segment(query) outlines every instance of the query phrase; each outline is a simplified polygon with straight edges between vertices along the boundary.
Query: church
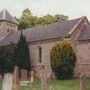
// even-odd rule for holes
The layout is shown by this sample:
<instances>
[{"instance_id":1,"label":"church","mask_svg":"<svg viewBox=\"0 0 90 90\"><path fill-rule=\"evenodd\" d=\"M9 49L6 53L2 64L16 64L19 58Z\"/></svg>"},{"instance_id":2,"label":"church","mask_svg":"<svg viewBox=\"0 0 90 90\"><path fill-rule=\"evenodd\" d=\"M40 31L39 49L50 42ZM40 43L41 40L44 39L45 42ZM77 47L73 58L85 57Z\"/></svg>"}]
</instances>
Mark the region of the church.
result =
<instances>
[{"instance_id":1,"label":"church","mask_svg":"<svg viewBox=\"0 0 90 90\"><path fill-rule=\"evenodd\" d=\"M32 28L28 28L25 30L23 30L23 35L26 36L27 44L28 42L30 50L30 54L31 64L33 69L37 75L39 75L38 70L38 65L39 63L43 63L45 66L47 72L49 72L51 71L50 60L50 52L52 48L55 44L55 43L59 42L63 39L68 41L71 42L72 45L75 51L77 59L75 69L75 73L74 71L75 76L79 76L79 75L84 72L88 75L86 76L90 76L90 25L89 21L86 16L81 17L63 22L57 22L52 24L46 25L37 26ZM0 46L7 46L13 43L13 44L17 44L18 40L19 41L21 33L19 29L18 31L18 22L11 16L7 10L2 10L0 13Z\"/></svg>"}]
</instances>

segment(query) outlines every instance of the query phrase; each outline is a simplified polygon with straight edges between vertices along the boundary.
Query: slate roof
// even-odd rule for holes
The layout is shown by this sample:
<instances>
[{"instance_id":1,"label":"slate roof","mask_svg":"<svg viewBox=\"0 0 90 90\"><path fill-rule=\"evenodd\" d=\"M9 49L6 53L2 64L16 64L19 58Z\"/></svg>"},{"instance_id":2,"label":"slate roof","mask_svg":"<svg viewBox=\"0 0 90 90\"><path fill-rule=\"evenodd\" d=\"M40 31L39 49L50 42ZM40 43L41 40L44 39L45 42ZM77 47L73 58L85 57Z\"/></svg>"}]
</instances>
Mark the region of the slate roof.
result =
<instances>
[{"instance_id":1,"label":"slate roof","mask_svg":"<svg viewBox=\"0 0 90 90\"><path fill-rule=\"evenodd\" d=\"M74 27L81 19L82 18L78 18L78 19L69 20L64 22L59 22L48 25L42 26L38 26L33 28L29 28L25 30L23 30L23 33L25 37L26 35L27 42L31 42L36 41L45 40L49 39L62 38L66 37L69 31L71 31ZM16 44L18 41L20 37L20 31L16 31L18 32L12 32L5 38L0 42L0 45L7 45L11 43L12 43Z\"/></svg>"},{"instance_id":2,"label":"slate roof","mask_svg":"<svg viewBox=\"0 0 90 90\"><path fill-rule=\"evenodd\" d=\"M79 35L77 39L79 41L86 40L90 40L90 25L84 25L84 26Z\"/></svg>"},{"instance_id":3,"label":"slate roof","mask_svg":"<svg viewBox=\"0 0 90 90\"><path fill-rule=\"evenodd\" d=\"M9 22L17 24L17 22L14 17L12 17L6 9L5 9L1 11L0 14L0 21L5 20L5 21L9 21Z\"/></svg>"}]
</instances>

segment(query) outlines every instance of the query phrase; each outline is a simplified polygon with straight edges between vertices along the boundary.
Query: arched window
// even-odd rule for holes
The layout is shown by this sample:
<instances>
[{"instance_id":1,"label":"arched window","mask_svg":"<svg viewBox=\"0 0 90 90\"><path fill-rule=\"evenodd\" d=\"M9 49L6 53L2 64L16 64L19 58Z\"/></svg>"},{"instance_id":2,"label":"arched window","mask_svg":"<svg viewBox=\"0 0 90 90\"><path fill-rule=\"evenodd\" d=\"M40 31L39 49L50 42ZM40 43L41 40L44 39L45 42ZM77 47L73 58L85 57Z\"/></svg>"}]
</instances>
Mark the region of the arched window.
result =
<instances>
[{"instance_id":1,"label":"arched window","mask_svg":"<svg viewBox=\"0 0 90 90\"><path fill-rule=\"evenodd\" d=\"M42 63L42 49L43 48L39 47L39 63Z\"/></svg>"}]
</instances>

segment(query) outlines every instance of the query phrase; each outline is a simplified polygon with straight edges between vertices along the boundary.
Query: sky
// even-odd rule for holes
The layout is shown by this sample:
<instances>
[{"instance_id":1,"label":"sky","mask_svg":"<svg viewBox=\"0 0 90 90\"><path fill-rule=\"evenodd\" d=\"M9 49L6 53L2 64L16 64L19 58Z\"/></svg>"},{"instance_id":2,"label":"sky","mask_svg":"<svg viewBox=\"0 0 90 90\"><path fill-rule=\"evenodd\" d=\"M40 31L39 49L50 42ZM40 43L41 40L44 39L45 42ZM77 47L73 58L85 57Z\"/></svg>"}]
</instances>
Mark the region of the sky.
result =
<instances>
[{"instance_id":1,"label":"sky","mask_svg":"<svg viewBox=\"0 0 90 90\"><path fill-rule=\"evenodd\" d=\"M26 8L29 8L33 14L38 16L42 16L46 14L50 14L54 15L57 14L61 14L69 16L70 19L79 17L84 16L88 16L86 17L90 18L90 0L0 0L0 11L3 9L7 9L10 13L11 15L19 17L20 16L22 11Z\"/></svg>"}]
</instances>

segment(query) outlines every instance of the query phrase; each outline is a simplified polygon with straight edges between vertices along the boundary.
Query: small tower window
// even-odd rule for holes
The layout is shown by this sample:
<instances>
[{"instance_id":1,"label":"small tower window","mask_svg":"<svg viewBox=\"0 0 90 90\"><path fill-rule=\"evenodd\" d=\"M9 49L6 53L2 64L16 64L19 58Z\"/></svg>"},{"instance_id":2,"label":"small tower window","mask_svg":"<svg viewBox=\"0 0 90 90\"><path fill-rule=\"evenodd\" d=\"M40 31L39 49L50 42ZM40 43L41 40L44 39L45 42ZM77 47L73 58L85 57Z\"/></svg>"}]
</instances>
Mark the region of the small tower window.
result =
<instances>
[{"instance_id":1,"label":"small tower window","mask_svg":"<svg viewBox=\"0 0 90 90\"><path fill-rule=\"evenodd\" d=\"M39 63L42 63L42 49L43 48L39 47Z\"/></svg>"}]
</instances>

